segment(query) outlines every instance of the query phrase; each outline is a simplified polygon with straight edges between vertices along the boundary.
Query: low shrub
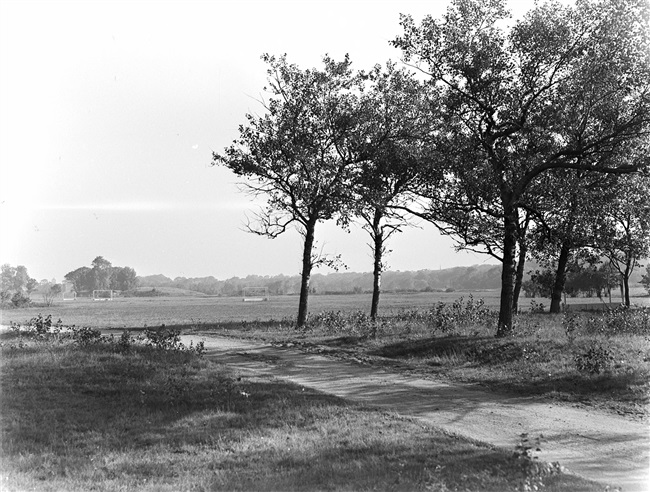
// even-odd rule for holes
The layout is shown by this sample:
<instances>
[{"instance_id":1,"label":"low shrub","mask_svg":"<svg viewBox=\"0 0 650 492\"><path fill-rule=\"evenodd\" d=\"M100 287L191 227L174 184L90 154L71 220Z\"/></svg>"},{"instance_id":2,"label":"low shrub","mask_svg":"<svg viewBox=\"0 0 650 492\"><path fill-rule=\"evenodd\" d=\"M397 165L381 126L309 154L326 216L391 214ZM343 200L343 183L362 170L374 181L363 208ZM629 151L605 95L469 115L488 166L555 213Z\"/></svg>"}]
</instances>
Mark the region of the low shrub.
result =
<instances>
[{"instance_id":1,"label":"low shrub","mask_svg":"<svg viewBox=\"0 0 650 492\"><path fill-rule=\"evenodd\" d=\"M108 340L108 337L102 337L101 332L95 329L87 327L82 327L78 328L73 326L74 327L70 327L72 340L78 345L82 346L86 346L102 342L104 339Z\"/></svg>"},{"instance_id":2,"label":"low shrub","mask_svg":"<svg viewBox=\"0 0 650 492\"><path fill-rule=\"evenodd\" d=\"M55 322L52 319L52 315L43 316L39 313L37 316L32 318L24 325L18 323L12 322L10 328L16 334L23 336L28 336L43 337L49 334L55 335L60 333L64 327L61 319Z\"/></svg>"},{"instance_id":3,"label":"low shrub","mask_svg":"<svg viewBox=\"0 0 650 492\"><path fill-rule=\"evenodd\" d=\"M543 303L539 302L537 302L533 299L532 298L530 305L530 312L536 314L543 313L547 310L546 309Z\"/></svg>"},{"instance_id":4,"label":"low shrub","mask_svg":"<svg viewBox=\"0 0 650 492\"><path fill-rule=\"evenodd\" d=\"M178 350L182 345L180 339L180 330L168 328L163 324L159 329L148 329L144 331L145 341L150 345L161 350Z\"/></svg>"},{"instance_id":5,"label":"low shrub","mask_svg":"<svg viewBox=\"0 0 650 492\"><path fill-rule=\"evenodd\" d=\"M474 328L479 326L489 330L494 325L495 319L495 313L486 307L483 299L474 300L473 296L470 294L466 302L462 296L451 304L439 302L428 312L428 322L433 329L442 333L450 333L463 329Z\"/></svg>"},{"instance_id":6,"label":"low shrub","mask_svg":"<svg viewBox=\"0 0 650 492\"><path fill-rule=\"evenodd\" d=\"M339 311L325 311L309 317L307 325L307 329L320 329L326 334L342 334L358 336L375 336L380 325L385 323L374 321L363 311L357 311L346 313Z\"/></svg>"},{"instance_id":7,"label":"low shrub","mask_svg":"<svg viewBox=\"0 0 650 492\"><path fill-rule=\"evenodd\" d=\"M601 313L591 315L586 319L584 328L586 333L606 336L606 337L618 335L650 335L650 308L631 308L623 306L613 309L609 309Z\"/></svg>"},{"instance_id":8,"label":"low shrub","mask_svg":"<svg viewBox=\"0 0 650 492\"><path fill-rule=\"evenodd\" d=\"M117 340L113 335L108 336L102 335L99 330L89 327L66 326L60 319L54 323L51 315L44 316L40 314L23 325L12 321L11 329L14 334L19 337L36 341L52 340L62 343L70 342L78 346L88 346L96 344L109 344L116 352L123 353L128 352L136 345L153 347L162 351L191 352L200 356L204 354L205 350L204 343L200 342L195 345L185 346L180 339L180 330L167 329L164 324L158 329L149 329L144 331L144 336L133 337L126 329ZM22 341L20 346L26 346Z\"/></svg>"},{"instance_id":9,"label":"low shrub","mask_svg":"<svg viewBox=\"0 0 650 492\"><path fill-rule=\"evenodd\" d=\"M578 314L573 312L569 310L565 310L563 314L562 325L570 345L572 345L576 338L578 329L581 327L580 318Z\"/></svg>"},{"instance_id":10,"label":"low shrub","mask_svg":"<svg viewBox=\"0 0 650 492\"><path fill-rule=\"evenodd\" d=\"M612 369L614 358L611 351L604 347L600 343L592 342L590 346L584 351L574 353L574 361L576 369L580 372L592 375L599 374Z\"/></svg>"},{"instance_id":11,"label":"low shrub","mask_svg":"<svg viewBox=\"0 0 650 492\"><path fill-rule=\"evenodd\" d=\"M542 435L536 438L529 437L527 433L520 434L520 440L515 449L513 457L520 470L520 476L517 490L521 492L530 492L537 491L545 487L545 477L563 473L564 469L558 462L548 463L539 460L538 453L541 452Z\"/></svg>"}]
</instances>

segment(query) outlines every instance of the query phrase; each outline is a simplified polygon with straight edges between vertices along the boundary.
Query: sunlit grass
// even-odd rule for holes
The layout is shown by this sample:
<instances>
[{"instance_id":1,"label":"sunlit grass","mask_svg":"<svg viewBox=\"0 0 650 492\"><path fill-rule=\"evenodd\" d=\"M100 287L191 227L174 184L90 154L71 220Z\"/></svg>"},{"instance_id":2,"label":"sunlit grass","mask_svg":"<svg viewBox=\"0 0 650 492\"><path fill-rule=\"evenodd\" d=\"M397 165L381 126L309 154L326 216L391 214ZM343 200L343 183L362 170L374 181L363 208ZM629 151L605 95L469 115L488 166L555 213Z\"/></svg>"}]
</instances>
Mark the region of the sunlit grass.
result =
<instances>
[{"instance_id":1,"label":"sunlit grass","mask_svg":"<svg viewBox=\"0 0 650 492\"><path fill-rule=\"evenodd\" d=\"M1 490L107 491L254 490L515 490L522 480L520 464L509 454L425 427L418 422L357 405L309 389L271 379L243 376L231 373L226 368L188 352L170 352L135 346L121 353L112 344L98 344L87 347L49 341L35 342L4 334L2 350L0 418L2 431ZM600 490L596 485L564 475L546 476L547 490Z\"/></svg>"},{"instance_id":2,"label":"sunlit grass","mask_svg":"<svg viewBox=\"0 0 650 492\"><path fill-rule=\"evenodd\" d=\"M447 380L479 385L494 391L524 396L536 396L559 401L596 405L606 410L640 418L648 418L650 398L650 310L624 311L608 313L570 313L566 315L551 315L547 313L525 313L516 317L517 324L513 336L495 339L493 321L468 322L461 309L457 319L450 315L442 332L432 311L413 310L399 312L379 319L375 325L361 315L335 312L326 313L299 333L290 324L272 323L223 324L203 327L206 331L273 342L292 342L307 348L319 346L320 352L340 357L356 356L376 365L406 367L411 371ZM580 367L576 360L582 360L594 364ZM592 353L604 355L601 360L592 360Z\"/></svg>"}]
</instances>

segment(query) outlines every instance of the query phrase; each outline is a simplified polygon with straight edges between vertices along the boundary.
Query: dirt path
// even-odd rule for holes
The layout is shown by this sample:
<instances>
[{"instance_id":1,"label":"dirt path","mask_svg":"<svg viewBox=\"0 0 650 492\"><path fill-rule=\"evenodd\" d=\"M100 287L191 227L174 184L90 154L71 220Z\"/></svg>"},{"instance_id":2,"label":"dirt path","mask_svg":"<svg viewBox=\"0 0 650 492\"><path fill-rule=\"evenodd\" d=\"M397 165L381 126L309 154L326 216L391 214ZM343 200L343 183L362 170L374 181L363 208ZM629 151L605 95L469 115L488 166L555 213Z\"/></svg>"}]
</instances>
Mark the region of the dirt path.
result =
<instances>
[{"instance_id":1,"label":"dirt path","mask_svg":"<svg viewBox=\"0 0 650 492\"><path fill-rule=\"evenodd\" d=\"M647 424L632 421L595 410L591 411L558 405L532 398L514 398L454 385L405 376L379 369L305 353L291 348L280 348L247 341L205 336L183 336L183 343L204 341L208 355L239 370L274 376L357 402L361 402L417 418L429 424L457 434L513 451L521 434L526 433L533 437L544 435L540 459L549 462L558 462L571 473L627 491L650 492L650 429Z\"/></svg>"}]
</instances>

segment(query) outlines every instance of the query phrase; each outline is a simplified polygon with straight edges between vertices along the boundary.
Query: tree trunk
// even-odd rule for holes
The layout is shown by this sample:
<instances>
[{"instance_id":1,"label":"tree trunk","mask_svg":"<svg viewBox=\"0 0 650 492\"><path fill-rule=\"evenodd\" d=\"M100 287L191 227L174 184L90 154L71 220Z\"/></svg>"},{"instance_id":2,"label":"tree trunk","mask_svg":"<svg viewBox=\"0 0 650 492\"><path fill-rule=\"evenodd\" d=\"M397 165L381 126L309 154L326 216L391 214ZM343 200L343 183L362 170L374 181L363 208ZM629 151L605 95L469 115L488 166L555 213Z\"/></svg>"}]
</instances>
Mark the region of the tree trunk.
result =
<instances>
[{"instance_id":1,"label":"tree trunk","mask_svg":"<svg viewBox=\"0 0 650 492\"><path fill-rule=\"evenodd\" d=\"M380 295L381 277L383 268L382 264L383 246L384 239L380 225L382 215L379 209L375 209L372 227L372 237L374 241L374 248L373 255L374 259L373 266L373 290L370 316L373 321L376 320L378 309Z\"/></svg>"},{"instance_id":2,"label":"tree trunk","mask_svg":"<svg viewBox=\"0 0 650 492\"><path fill-rule=\"evenodd\" d=\"M507 207L504 216L504 241L501 290L500 307L498 324L496 337L504 337L511 334L514 328L513 323L513 311L512 313L515 273L515 260L517 237L517 222L516 210L512 207Z\"/></svg>"},{"instance_id":3,"label":"tree trunk","mask_svg":"<svg viewBox=\"0 0 650 492\"><path fill-rule=\"evenodd\" d=\"M625 306L630 307L630 300L629 277L630 279L632 269L630 263L626 263L626 268L622 278L623 282L622 282L624 294L624 302Z\"/></svg>"},{"instance_id":4,"label":"tree trunk","mask_svg":"<svg viewBox=\"0 0 650 492\"><path fill-rule=\"evenodd\" d=\"M518 304L519 296L521 291L524 273L527 250L527 246L523 240L520 240L520 246L519 255L516 267L516 274L513 295L513 313L517 314L518 310Z\"/></svg>"},{"instance_id":5,"label":"tree trunk","mask_svg":"<svg viewBox=\"0 0 650 492\"><path fill-rule=\"evenodd\" d=\"M562 293L563 292L566 280L566 267L568 263L570 252L569 246L565 243L563 243L561 248L556 272L555 281L551 295L551 300L550 313L560 313L561 309Z\"/></svg>"},{"instance_id":6,"label":"tree trunk","mask_svg":"<svg viewBox=\"0 0 650 492\"><path fill-rule=\"evenodd\" d=\"M303 327L307 321L308 309L309 281L313 264L312 257L312 252L315 234L315 221L310 221L306 226L305 231L305 235L302 266L301 281L301 285L297 323L297 328Z\"/></svg>"}]
</instances>

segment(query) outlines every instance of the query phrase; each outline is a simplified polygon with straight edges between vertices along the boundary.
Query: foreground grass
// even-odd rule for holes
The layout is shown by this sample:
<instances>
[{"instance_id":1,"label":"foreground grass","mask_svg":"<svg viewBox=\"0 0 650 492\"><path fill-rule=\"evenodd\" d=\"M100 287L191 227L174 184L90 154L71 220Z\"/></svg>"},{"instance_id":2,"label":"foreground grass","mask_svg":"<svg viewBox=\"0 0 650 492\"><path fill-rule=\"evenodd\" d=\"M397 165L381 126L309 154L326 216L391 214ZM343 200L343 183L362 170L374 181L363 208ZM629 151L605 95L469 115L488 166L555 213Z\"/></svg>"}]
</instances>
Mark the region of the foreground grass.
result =
<instances>
[{"instance_id":1,"label":"foreground grass","mask_svg":"<svg viewBox=\"0 0 650 492\"><path fill-rule=\"evenodd\" d=\"M2 341L0 419L2 433L1 490L141 490L145 491L220 490L517 490L531 474L528 460L427 428L416 422L356 405L298 386L277 381L231 374L225 367L198 357L195 353L157 350L149 347L97 343L83 347L67 342L27 340L6 333ZM596 485L561 473L541 477L548 490L601 490Z\"/></svg>"},{"instance_id":2,"label":"foreground grass","mask_svg":"<svg viewBox=\"0 0 650 492\"><path fill-rule=\"evenodd\" d=\"M517 317L517 327L512 337L494 338L495 315L471 299L465 303L445 306L443 312L416 310L399 312L373 323L362 313L324 312L315 317L305 330L297 331L290 322L247 322L203 326L202 331L283 344L289 343L308 351L317 352L399 371L476 385L505 394L540 397L555 401L594 407L633 418L648 419L650 415L650 309L604 313L570 313L563 315L525 313Z\"/></svg>"}]
</instances>

